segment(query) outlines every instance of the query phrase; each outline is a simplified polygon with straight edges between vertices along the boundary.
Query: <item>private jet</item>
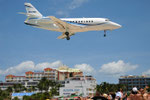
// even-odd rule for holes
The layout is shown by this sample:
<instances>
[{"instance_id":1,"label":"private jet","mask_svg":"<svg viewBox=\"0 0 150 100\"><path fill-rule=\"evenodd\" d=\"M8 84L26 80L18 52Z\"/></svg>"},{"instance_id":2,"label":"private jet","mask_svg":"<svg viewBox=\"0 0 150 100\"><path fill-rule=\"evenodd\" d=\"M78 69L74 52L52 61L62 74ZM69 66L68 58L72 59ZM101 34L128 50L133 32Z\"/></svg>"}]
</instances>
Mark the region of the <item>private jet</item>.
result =
<instances>
[{"instance_id":1,"label":"private jet","mask_svg":"<svg viewBox=\"0 0 150 100\"><path fill-rule=\"evenodd\" d=\"M46 17L41 14L31 3L25 3L26 13L19 13L21 14L25 14L27 17L27 19L23 22L27 25L33 26L34 27L48 30L53 31L62 32L62 35L58 36L58 39L65 39L70 40L70 36L74 35L78 32L95 31L104 31L104 37L106 37L106 31L108 30L112 30L121 28L121 25L117 24L118 23L113 22L106 18L57 18L54 16L46 16Z\"/></svg>"}]
</instances>

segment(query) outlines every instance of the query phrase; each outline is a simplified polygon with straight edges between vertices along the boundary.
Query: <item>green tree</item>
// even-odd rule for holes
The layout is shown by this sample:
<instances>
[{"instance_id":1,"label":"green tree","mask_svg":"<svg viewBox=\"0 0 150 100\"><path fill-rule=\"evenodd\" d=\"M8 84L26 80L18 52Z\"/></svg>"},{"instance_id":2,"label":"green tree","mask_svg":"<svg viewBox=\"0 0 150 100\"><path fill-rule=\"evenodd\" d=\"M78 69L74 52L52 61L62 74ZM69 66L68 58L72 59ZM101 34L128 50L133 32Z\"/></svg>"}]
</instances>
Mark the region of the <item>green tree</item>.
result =
<instances>
[{"instance_id":1,"label":"green tree","mask_svg":"<svg viewBox=\"0 0 150 100\"><path fill-rule=\"evenodd\" d=\"M10 97L9 92L5 91L6 90L1 90L0 96L0 100L9 99Z\"/></svg>"},{"instance_id":2,"label":"green tree","mask_svg":"<svg viewBox=\"0 0 150 100\"><path fill-rule=\"evenodd\" d=\"M10 93L14 92L13 91L13 88L9 86L6 90L7 91Z\"/></svg>"},{"instance_id":3,"label":"green tree","mask_svg":"<svg viewBox=\"0 0 150 100\"><path fill-rule=\"evenodd\" d=\"M51 97L55 95L59 95L59 91L58 93L59 87L61 87L61 85L55 82L56 81L48 80L48 79L44 77L44 78L41 79L37 87L38 87L38 88L42 93L43 89L46 93L46 95L48 93L49 95ZM50 90L49 93L48 92L49 89ZM42 96L43 98L43 95Z\"/></svg>"},{"instance_id":4,"label":"green tree","mask_svg":"<svg viewBox=\"0 0 150 100\"><path fill-rule=\"evenodd\" d=\"M12 88L13 88L15 92L20 92L25 90L25 87L20 84L14 84Z\"/></svg>"},{"instance_id":5,"label":"green tree","mask_svg":"<svg viewBox=\"0 0 150 100\"><path fill-rule=\"evenodd\" d=\"M19 100L19 98L18 97L14 97L14 100Z\"/></svg>"},{"instance_id":6,"label":"green tree","mask_svg":"<svg viewBox=\"0 0 150 100\"><path fill-rule=\"evenodd\" d=\"M122 84L111 84L104 82L99 85L97 85L96 89L99 93L103 94L104 93L116 92L117 90L121 88L125 91L126 91L126 86Z\"/></svg>"},{"instance_id":7,"label":"green tree","mask_svg":"<svg viewBox=\"0 0 150 100\"><path fill-rule=\"evenodd\" d=\"M47 92L49 88L49 79L48 81L46 77L43 77L40 81L38 85L37 84L38 89L42 92L43 90Z\"/></svg>"}]
</instances>

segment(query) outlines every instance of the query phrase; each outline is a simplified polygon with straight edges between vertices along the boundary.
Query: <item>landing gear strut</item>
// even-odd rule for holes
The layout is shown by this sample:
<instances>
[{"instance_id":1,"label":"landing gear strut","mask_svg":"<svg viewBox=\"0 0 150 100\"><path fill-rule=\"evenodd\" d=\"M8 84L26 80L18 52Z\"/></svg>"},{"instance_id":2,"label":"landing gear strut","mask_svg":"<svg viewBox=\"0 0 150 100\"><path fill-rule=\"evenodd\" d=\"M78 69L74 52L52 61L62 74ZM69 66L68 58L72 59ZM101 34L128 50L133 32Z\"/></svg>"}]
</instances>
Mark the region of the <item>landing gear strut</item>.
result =
<instances>
[{"instance_id":1,"label":"landing gear strut","mask_svg":"<svg viewBox=\"0 0 150 100\"><path fill-rule=\"evenodd\" d=\"M104 37L106 37L106 30L104 30Z\"/></svg>"},{"instance_id":2,"label":"landing gear strut","mask_svg":"<svg viewBox=\"0 0 150 100\"><path fill-rule=\"evenodd\" d=\"M66 39L69 40L70 40L69 32L65 32L66 37L67 35Z\"/></svg>"}]
</instances>

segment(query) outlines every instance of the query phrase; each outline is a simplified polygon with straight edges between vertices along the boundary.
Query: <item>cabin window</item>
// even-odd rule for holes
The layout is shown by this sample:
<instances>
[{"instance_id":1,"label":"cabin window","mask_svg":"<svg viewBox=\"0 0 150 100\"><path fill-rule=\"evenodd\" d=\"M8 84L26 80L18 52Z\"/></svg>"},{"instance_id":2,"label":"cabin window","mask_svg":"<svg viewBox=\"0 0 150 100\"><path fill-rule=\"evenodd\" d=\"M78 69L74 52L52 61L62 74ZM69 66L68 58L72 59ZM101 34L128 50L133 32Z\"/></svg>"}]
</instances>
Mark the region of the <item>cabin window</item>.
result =
<instances>
[{"instance_id":1,"label":"cabin window","mask_svg":"<svg viewBox=\"0 0 150 100\"><path fill-rule=\"evenodd\" d=\"M76 22L77 24L77 21Z\"/></svg>"},{"instance_id":2,"label":"cabin window","mask_svg":"<svg viewBox=\"0 0 150 100\"><path fill-rule=\"evenodd\" d=\"M88 22L87 20L86 22Z\"/></svg>"},{"instance_id":3,"label":"cabin window","mask_svg":"<svg viewBox=\"0 0 150 100\"><path fill-rule=\"evenodd\" d=\"M83 22L82 20L81 22Z\"/></svg>"}]
</instances>

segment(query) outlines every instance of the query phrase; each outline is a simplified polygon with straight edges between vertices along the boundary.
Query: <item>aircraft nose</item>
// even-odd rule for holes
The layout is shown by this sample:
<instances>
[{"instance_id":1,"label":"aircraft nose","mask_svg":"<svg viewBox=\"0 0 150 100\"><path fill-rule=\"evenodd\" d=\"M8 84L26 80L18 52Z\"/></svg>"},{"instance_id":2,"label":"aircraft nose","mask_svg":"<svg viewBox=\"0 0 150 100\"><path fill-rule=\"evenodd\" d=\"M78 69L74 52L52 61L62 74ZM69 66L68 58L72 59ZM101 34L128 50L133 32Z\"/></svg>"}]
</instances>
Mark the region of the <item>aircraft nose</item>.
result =
<instances>
[{"instance_id":1,"label":"aircraft nose","mask_svg":"<svg viewBox=\"0 0 150 100\"><path fill-rule=\"evenodd\" d=\"M114 27L117 29L123 27L121 25L117 23L113 23Z\"/></svg>"},{"instance_id":2,"label":"aircraft nose","mask_svg":"<svg viewBox=\"0 0 150 100\"><path fill-rule=\"evenodd\" d=\"M119 28L123 27L119 24L117 24L115 25Z\"/></svg>"},{"instance_id":3,"label":"aircraft nose","mask_svg":"<svg viewBox=\"0 0 150 100\"><path fill-rule=\"evenodd\" d=\"M110 22L112 29L117 29L123 27L119 24L114 22Z\"/></svg>"}]
</instances>

